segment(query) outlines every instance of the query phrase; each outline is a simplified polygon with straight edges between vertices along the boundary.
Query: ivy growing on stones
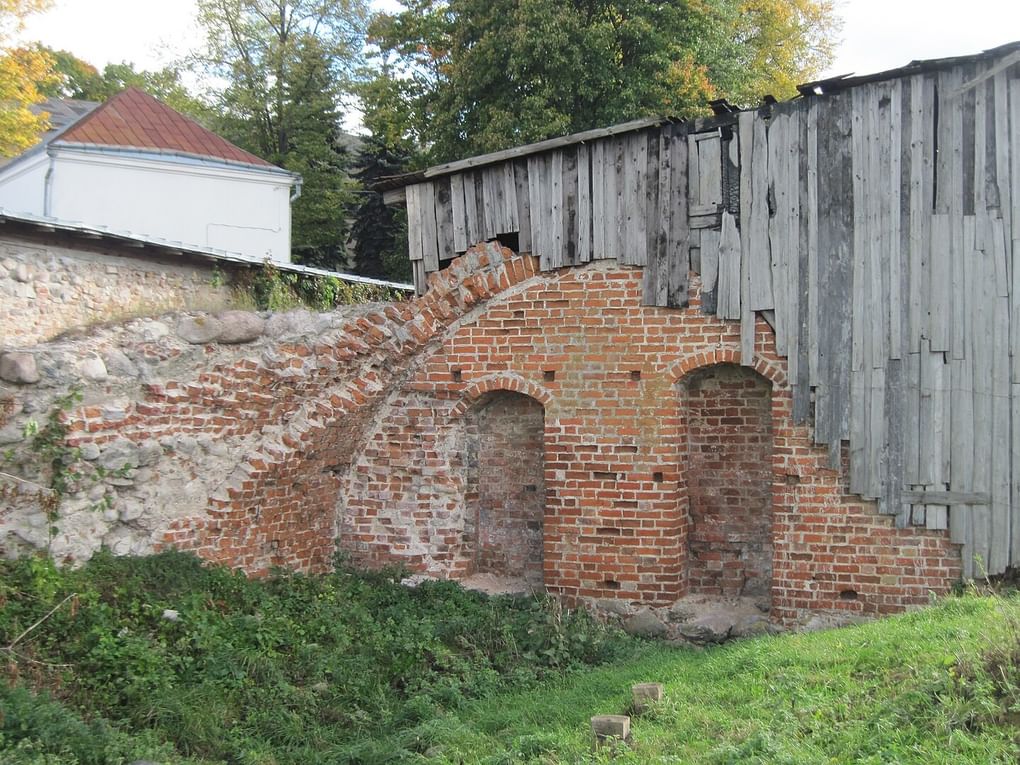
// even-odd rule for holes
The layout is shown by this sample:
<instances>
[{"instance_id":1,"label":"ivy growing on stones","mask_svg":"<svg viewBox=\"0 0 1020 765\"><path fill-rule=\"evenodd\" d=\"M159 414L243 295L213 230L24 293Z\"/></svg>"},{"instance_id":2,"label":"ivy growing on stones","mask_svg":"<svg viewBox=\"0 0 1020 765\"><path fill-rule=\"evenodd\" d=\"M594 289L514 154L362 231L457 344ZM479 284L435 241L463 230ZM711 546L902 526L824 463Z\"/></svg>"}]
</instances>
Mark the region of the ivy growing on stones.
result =
<instances>
[{"instance_id":1,"label":"ivy growing on stones","mask_svg":"<svg viewBox=\"0 0 1020 765\"><path fill-rule=\"evenodd\" d=\"M134 466L128 465L109 470L101 465L93 465L88 472L78 469L82 461L81 449L68 443L68 413L83 400L82 388L74 385L65 394L58 396L42 421L31 419L24 425L23 436L28 449L45 478L43 482L37 482L5 472L1 476L9 480L0 484L0 498L4 499L27 495L26 486L34 489L33 494L47 518L47 537L49 546L59 529L56 525L61 503L67 495L78 490L83 480L92 486L112 477L124 478ZM105 495L90 508L97 511L108 509L112 504L110 494ZM12 448L2 453L3 463L10 464L16 456L16 450Z\"/></svg>"}]
</instances>

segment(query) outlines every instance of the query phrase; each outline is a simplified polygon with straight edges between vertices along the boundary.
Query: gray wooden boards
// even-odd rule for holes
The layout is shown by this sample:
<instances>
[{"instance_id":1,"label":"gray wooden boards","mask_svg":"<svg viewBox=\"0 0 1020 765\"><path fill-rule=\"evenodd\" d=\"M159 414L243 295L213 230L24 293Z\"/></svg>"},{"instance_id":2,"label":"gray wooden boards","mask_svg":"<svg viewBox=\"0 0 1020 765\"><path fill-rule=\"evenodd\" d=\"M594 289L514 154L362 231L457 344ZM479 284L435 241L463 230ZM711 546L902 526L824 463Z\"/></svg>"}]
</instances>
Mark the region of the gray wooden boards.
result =
<instances>
[{"instance_id":1,"label":"gray wooden boards","mask_svg":"<svg viewBox=\"0 0 1020 765\"><path fill-rule=\"evenodd\" d=\"M647 124L553 144L496 162L467 163L407 188L409 249L419 290L429 272L477 240L517 236L518 250L538 254L543 269L558 269L605 258L642 270L644 304L675 309L687 305L690 274L701 277L701 312L741 323L741 361L753 363L756 319L764 315L774 330L776 351L787 359L795 422L813 422L815 443L828 447L831 467L839 469L848 453L850 490L877 503L900 526L944 530L961 546L966 574L998 573L1020 562L1020 268L1014 267L1020 236L1020 64L988 58L858 84L834 93L727 116L725 121Z\"/></svg>"}]
</instances>

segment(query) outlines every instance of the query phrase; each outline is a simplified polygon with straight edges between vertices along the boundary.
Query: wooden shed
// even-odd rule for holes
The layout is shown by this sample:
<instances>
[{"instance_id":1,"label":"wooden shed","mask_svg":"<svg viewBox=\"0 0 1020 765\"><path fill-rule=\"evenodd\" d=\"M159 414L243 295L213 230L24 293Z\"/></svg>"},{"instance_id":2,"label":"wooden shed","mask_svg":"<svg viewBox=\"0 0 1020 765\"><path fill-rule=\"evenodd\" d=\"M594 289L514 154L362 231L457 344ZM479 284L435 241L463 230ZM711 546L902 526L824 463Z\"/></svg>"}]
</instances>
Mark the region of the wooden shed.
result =
<instances>
[{"instance_id":1,"label":"wooden shed","mask_svg":"<svg viewBox=\"0 0 1020 765\"><path fill-rule=\"evenodd\" d=\"M407 200L410 252L418 292L426 290L426 277L476 242L497 239L513 249L539 256L542 269L560 269L606 258L643 269L644 301L648 306L687 307L692 278L699 280L701 311L741 322L745 363L751 363L754 317L761 313L774 330L777 349L787 360L797 421L812 423L816 443L829 445L832 467L839 467L844 444L848 444L850 489L896 519L897 525L949 530L953 541L963 545L964 575L997 574L1020 564L1020 270L1013 258L1020 256L1020 47L1020 41L972 56L923 61L871 76L838 78L802 85L797 99L691 121L645 119L442 165L386 183L388 201Z\"/></svg>"}]
</instances>

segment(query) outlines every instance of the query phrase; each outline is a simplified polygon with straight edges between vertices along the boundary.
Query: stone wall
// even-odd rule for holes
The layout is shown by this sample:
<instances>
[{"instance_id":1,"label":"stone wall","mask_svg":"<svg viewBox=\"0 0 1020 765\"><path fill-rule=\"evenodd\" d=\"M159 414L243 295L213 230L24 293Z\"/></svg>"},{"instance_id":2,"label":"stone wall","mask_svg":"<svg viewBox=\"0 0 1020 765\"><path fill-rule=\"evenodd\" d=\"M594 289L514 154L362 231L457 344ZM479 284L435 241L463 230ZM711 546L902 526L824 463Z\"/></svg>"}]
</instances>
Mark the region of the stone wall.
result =
<instances>
[{"instance_id":1,"label":"stone wall","mask_svg":"<svg viewBox=\"0 0 1020 765\"><path fill-rule=\"evenodd\" d=\"M79 242L55 235L51 238L5 235L0 236L0 348L24 347L55 336L68 329L140 315L152 315L170 310L195 309L225 306L229 298L228 289L213 287L214 270L212 264L183 262L184 256L175 261L157 258L149 251L126 248L86 248Z\"/></svg>"},{"instance_id":2,"label":"stone wall","mask_svg":"<svg viewBox=\"0 0 1020 765\"><path fill-rule=\"evenodd\" d=\"M541 557L545 589L568 599L617 599L665 606L685 594L705 571L692 549L692 493L698 491L689 454L684 383L703 370L740 364L738 324L700 314L696 280L691 307L682 311L642 306L640 270L604 262L539 274L536 260L489 245L471 251L431 278L429 293L411 303L360 307L343 314L262 316L258 330L239 345L222 342L233 335L198 331L218 321L204 316L130 322L91 335L25 350L38 365L39 383L9 386L0 440L21 454L6 471L37 479L19 434L28 418L39 418L68 383L83 379L86 398L68 419L83 478L62 505L50 547L57 556L80 560L102 545L132 554L173 545L256 574L278 564L310 571L326 569L337 547L364 566L400 563L420 572L457 579L477 570L480 498L495 512L508 502L533 512L527 493L542 494ZM750 409L735 415L746 426L740 435L757 465L767 457L767 476L757 467L730 471L731 483L753 482L758 510L765 506L760 487L767 484L772 523L759 551L772 547L771 618L789 624L810 611L882 614L927 602L930 592L945 592L960 576L959 552L944 532L897 528L872 505L849 494L842 473L828 469L828 451L814 446L809 428L793 424L790 389L768 325L759 320L755 341L752 387L738 394ZM25 495L0 507L0 534L8 551L47 544L44 519ZM750 448L754 421L772 426L769 454ZM107 377L82 377L84 359L102 358ZM88 479L93 464L120 465L122 476ZM501 523L533 531L537 517L506 514ZM530 402L513 414L505 391ZM493 435L486 453L481 433L504 433L503 444ZM519 439L504 424L512 419L522 427ZM502 562L524 560L519 547ZM540 410L543 421L541 445L535 435ZM504 409L482 414L502 397ZM508 461L516 476L498 471Z\"/></svg>"}]
</instances>

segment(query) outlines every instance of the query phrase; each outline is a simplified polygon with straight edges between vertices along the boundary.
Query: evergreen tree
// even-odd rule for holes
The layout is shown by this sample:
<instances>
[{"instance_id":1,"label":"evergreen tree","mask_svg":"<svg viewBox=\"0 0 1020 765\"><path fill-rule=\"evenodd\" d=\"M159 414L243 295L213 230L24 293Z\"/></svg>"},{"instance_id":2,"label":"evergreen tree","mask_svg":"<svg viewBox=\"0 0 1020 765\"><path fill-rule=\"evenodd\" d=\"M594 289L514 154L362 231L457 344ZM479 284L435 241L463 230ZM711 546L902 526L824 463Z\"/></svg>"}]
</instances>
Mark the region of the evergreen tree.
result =
<instances>
[{"instance_id":1,"label":"evergreen tree","mask_svg":"<svg viewBox=\"0 0 1020 765\"><path fill-rule=\"evenodd\" d=\"M195 58L196 65L224 84L210 95L219 113L214 129L239 145L304 177L301 197L292 204L292 253L297 261L341 270L346 264L347 225L344 212L351 193L347 171L349 160L339 133L340 108L361 55L366 13L365 0L199 0L199 19L208 36L204 50Z\"/></svg>"},{"instance_id":2,"label":"evergreen tree","mask_svg":"<svg viewBox=\"0 0 1020 765\"><path fill-rule=\"evenodd\" d=\"M412 279L411 266L407 256L406 216L403 210L384 204L382 194L371 188L382 178L399 174L407 169L409 157L390 145L383 135L372 135L365 142L360 155L355 177L361 186L355 211L352 234L356 273L367 276L408 282Z\"/></svg>"}]
</instances>

